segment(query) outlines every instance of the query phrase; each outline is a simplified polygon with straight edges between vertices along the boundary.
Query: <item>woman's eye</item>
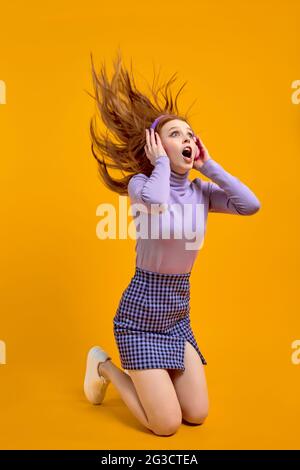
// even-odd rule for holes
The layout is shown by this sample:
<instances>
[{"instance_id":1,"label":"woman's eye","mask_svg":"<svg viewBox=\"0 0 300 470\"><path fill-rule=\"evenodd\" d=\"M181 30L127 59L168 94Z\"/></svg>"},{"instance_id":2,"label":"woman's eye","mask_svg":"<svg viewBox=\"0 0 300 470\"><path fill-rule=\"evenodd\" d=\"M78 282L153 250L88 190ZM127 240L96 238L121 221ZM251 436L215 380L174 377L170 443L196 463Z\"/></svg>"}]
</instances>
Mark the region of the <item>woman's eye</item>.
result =
<instances>
[{"instance_id":1,"label":"woman's eye","mask_svg":"<svg viewBox=\"0 0 300 470\"><path fill-rule=\"evenodd\" d=\"M173 131L171 134L171 137L174 133L178 133L178 131ZM194 134L190 132L189 133L189 134L192 138L194 135Z\"/></svg>"}]
</instances>

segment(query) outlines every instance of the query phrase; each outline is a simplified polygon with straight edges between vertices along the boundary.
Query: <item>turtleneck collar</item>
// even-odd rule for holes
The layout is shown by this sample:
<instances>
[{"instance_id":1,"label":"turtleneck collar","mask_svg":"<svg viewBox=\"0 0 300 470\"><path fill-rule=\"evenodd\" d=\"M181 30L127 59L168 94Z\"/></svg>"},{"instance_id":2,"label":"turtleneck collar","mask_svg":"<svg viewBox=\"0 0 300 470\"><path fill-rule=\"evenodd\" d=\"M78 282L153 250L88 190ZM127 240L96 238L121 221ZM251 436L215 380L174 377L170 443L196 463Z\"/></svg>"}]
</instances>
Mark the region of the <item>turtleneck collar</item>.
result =
<instances>
[{"instance_id":1,"label":"turtleneck collar","mask_svg":"<svg viewBox=\"0 0 300 470\"><path fill-rule=\"evenodd\" d=\"M180 174L171 169L170 174L170 187L174 190L182 191L186 190L189 186L190 184L190 180L188 179L189 171L189 170L185 173L184 174Z\"/></svg>"}]
</instances>

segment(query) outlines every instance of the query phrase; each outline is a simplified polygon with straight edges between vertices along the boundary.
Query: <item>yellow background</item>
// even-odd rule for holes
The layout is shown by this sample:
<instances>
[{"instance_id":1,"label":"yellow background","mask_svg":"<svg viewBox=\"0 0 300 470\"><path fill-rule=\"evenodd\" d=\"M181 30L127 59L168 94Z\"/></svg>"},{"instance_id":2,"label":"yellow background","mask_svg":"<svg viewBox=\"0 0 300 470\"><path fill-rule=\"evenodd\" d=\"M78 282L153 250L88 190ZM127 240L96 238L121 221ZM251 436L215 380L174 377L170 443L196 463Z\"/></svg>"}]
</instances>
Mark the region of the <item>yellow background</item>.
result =
<instances>
[{"instance_id":1,"label":"yellow background","mask_svg":"<svg viewBox=\"0 0 300 470\"><path fill-rule=\"evenodd\" d=\"M53 1L42 4L34 1L1 3L0 55L0 77L7 85L6 104L0 106L1 204L1 309L0 338L7 346L7 365L0 365L0 383L1 449L139 449L263 449L299 449L299 408L300 365L291 363L292 342L300 337L299 302L299 142L300 106L292 102L292 82L300 79L299 48L300 1L259 0L182 2L177 0L145 3L127 1L101 2L88 0L84 3ZM174 92L187 80L179 105L184 112L197 97L191 112L193 125L214 159L253 190L261 202L261 210L253 216L246 217L223 214L209 214L206 238L192 272L191 321L200 347L208 362L206 370L211 406L209 417L203 426L191 427L183 424L175 435L162 438L145 431L129 411L112 384L101 407L93 407L84 398L82 387L87 349L97 343L110 352L116 364L120 364L112 328L112 320L121 295L134 271L135 257L134 240L99 240L96 236L96 207L104 201L118 207L118 195L104 188L97 175L96 162L90 152L89 121L95 110L93 99L85 91L92 93L90 51L98 68L104 60L110 73L119 44L127 69L132 58L137 85L146 93L145 81L152 82L154 68L161 71L162 81L179 72ZM192 169L190 177L205 177Z\"/></svg>"}]
</instances>

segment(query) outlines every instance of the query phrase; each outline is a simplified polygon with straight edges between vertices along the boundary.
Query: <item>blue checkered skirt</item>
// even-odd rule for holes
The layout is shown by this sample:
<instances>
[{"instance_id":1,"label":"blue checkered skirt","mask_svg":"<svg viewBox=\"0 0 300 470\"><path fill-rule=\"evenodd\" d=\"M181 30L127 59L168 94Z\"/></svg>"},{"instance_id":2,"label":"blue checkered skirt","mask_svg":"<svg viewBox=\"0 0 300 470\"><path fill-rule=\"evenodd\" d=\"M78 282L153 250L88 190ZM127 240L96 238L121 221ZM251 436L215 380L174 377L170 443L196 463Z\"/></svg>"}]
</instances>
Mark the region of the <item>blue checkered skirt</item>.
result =
<instances>
[{"instance_id":1,"label":"blue checkered skirt","mask_svg":"<svg viewBox=\"0 0 300 470\"><path fill-rule=\"evenodd\" d=\"M123 293L113 320L114 335L118 349L122 367L127 370L156 368L167 369L178 369L185 370L184 360L185 340L193 345L201 359L202 363L206 365L207 363L198 346L191 327L190 318L190 273L174 274L158 273L142 269L136 266L135 273L128 286Z\"/></svg>"}]
</instances>

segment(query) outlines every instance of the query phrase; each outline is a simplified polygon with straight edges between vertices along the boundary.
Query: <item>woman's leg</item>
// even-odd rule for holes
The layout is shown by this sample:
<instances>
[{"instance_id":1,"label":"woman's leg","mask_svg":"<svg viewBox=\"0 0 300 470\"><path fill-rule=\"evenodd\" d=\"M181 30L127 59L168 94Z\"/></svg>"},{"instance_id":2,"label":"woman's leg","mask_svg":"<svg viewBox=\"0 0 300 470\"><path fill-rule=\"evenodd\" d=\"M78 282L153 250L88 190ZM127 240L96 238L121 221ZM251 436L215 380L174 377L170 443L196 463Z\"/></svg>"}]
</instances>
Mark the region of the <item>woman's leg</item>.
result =
<instances>
[{"instance_id":1,"label":"woman's leg","mask_svg":"<svg viewBox=\"0 0 300 470\"><path fill-rule=\"evenodd\" d=\"M205 420L208 414L209 406L208 393L206 380L204 366L195 348L186 340L185 355L185 372L179 372L173 369L171 372L171 379L173 382L180 404L184 420L192 424L202 424Z\"/></svg>"},{"instance_id":2,"label":"woman's leg","mask_svg":"<svg viewBox=\"0 0 300 470\"><path fill-rule=\"evenodd\" d=\"M122 398L128 407L134 415L145 427L149 428L149 423L145 411L142 406L139 399L132 381L129 375L128 375L115 365L111 360L108 360L103 363L99 364L98 370L100 374L107 378L109 378L119 392Z\"/></svg>"},{"instance_id":3,"label":"woman's leg","mask_svg":"<svg viewBox=\"0 0 300 470\"><path fill-rule=\"evenodd\" d=\"M181 411L174 387L167 370L161 369L128 370L129 376L116 366L115 366L111 360L99 364L99 373L103 375L111 381L119 392L123 400L134 415L145 427L159 435L169 435L175 433L182 421Z\"/></svg>"}]
</instances>

